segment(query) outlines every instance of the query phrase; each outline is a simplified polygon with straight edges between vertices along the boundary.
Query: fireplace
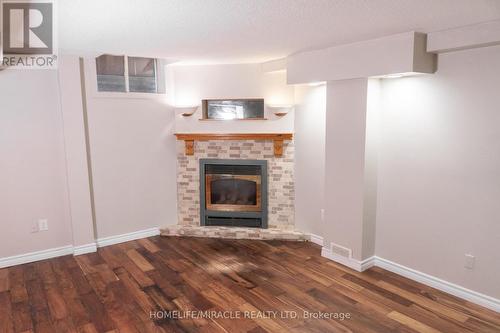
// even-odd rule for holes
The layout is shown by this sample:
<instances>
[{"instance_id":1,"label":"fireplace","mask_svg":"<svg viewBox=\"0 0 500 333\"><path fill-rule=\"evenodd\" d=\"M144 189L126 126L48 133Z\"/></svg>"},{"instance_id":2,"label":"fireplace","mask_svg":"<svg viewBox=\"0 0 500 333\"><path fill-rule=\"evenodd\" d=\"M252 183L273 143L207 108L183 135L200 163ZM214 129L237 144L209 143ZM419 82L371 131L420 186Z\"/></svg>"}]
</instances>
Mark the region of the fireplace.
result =
<instances>
[{"instance_id":1,"label":"fireplace","mask_svg":"<svg viewBox=\"0 0 500 333\"><path fill-rule=\"evenodd\" d=\"M267 228L267 160L244 160L200 159L200 191L201 225L210 226L223 226L244 227Z\"/></svg>"}]
</instances>

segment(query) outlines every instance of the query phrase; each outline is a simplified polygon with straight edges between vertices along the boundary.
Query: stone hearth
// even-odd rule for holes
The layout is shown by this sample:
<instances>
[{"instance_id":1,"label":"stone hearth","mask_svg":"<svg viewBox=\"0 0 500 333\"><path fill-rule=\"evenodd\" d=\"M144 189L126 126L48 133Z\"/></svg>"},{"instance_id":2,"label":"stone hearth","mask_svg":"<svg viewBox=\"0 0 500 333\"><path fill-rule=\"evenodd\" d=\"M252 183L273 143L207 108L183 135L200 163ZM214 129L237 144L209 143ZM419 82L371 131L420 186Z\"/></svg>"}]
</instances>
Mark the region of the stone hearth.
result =
<instances>
[{"instance_id":1,"label":"stone hearth","mask_svg":"<svg viewBox=\"0 0 500 333\"><path fill-rule=\"evenodd\" d=\"M310 241L310 236L301 232L292 230L273 229L243 228L207 226L174 225L162 229L161 236L178 236L199 237L216 238L239 239L274 240Z\"/></svg>"}]
</instances>

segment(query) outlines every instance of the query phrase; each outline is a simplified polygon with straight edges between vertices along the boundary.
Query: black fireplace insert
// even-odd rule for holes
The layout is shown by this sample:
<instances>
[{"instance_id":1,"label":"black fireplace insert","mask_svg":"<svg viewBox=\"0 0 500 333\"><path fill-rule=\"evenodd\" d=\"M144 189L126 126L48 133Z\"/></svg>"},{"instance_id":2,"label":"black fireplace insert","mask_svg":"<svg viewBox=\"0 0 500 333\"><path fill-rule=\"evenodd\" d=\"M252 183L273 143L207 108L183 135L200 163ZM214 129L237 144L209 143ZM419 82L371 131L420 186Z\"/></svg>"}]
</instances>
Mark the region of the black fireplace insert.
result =
<instances>
[{"instance_id":1,"label":"black fireplace insert","mask_svg":"<svg viewBox=\"0 0 500 333\"><path fill-rule=\"evenodd\" d=\"M225 226L244 227L267 228L267 161L263 160L204 159L200 159L200 189L201 225L210 226Z\"/></svg>"}]
</instances>

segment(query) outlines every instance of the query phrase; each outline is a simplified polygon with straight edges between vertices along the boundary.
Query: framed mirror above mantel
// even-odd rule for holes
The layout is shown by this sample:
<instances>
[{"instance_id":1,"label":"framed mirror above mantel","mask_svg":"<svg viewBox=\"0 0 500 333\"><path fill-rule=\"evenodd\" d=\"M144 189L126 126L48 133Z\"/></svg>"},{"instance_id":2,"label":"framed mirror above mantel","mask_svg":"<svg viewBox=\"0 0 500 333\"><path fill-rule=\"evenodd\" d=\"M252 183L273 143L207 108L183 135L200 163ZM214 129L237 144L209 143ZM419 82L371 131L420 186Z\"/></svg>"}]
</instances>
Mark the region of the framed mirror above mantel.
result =
<instances>
[{"instance_id":1,"label":"framed mirror above mantel","mask_svg":"<svg viewBox=\"0 0 500 333\"><path fill-rule=\"evenodd\" d=\"M263 98L247 98L245 99L206 99L202 100L202 120L265 120L265 106Z\"/></svg>"}]
</instances>

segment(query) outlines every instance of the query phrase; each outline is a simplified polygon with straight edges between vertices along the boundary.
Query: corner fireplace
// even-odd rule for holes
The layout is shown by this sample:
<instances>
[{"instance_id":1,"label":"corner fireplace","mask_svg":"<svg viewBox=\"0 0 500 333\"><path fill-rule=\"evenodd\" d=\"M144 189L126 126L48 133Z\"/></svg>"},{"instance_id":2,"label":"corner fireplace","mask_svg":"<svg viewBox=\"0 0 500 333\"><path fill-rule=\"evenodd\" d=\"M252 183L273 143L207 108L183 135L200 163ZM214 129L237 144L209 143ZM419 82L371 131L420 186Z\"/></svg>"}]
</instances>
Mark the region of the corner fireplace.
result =
<instances>
[{"instance_id":1,"label":"corner fireplace","mask_svg":"<svg viewBox=\"0 0 500 333\"><path fill-rule=\"evenodd\" d=\"M208 226L223 226L244 227L267 228L267 160L246 160L200 159L200 191L201 225Z\"/></svg>"}]
</instances>

